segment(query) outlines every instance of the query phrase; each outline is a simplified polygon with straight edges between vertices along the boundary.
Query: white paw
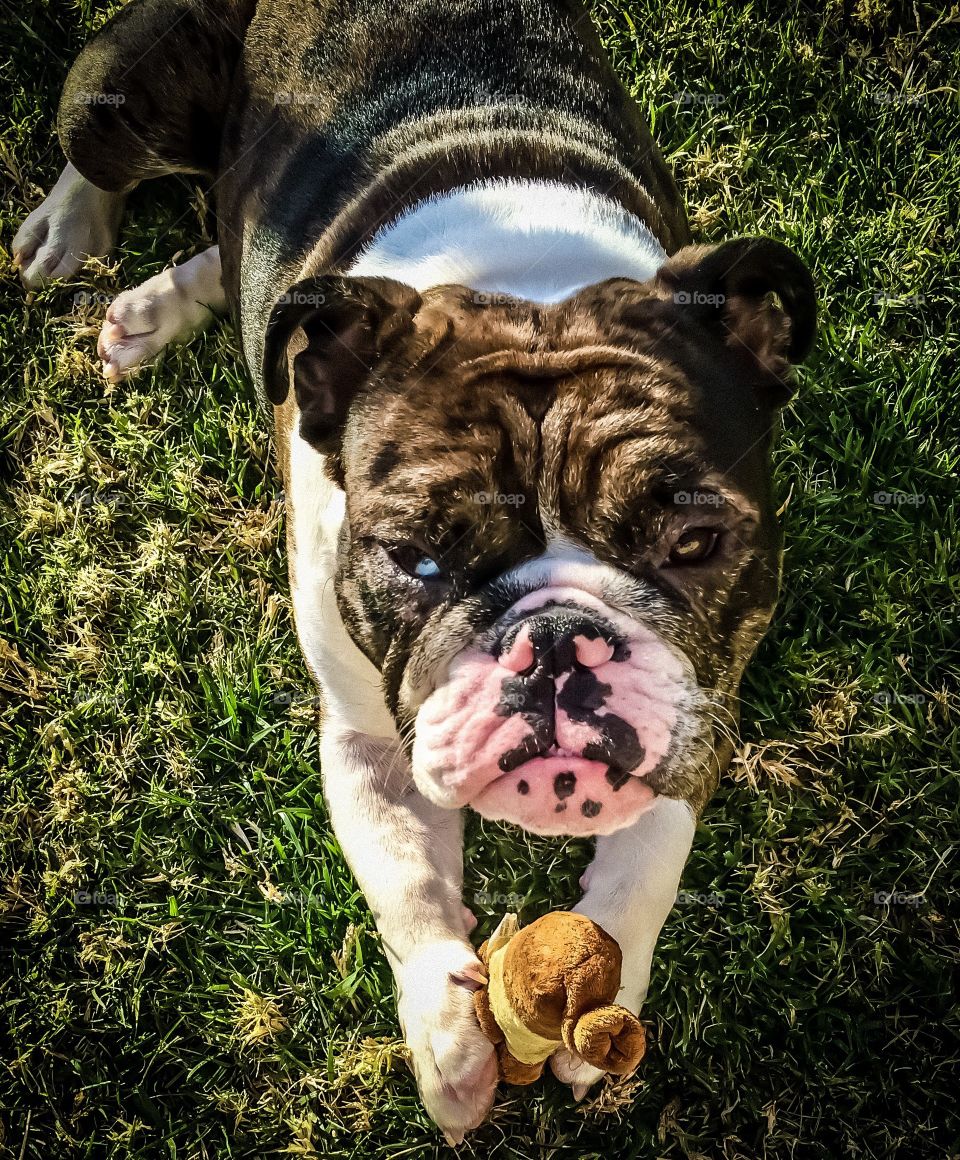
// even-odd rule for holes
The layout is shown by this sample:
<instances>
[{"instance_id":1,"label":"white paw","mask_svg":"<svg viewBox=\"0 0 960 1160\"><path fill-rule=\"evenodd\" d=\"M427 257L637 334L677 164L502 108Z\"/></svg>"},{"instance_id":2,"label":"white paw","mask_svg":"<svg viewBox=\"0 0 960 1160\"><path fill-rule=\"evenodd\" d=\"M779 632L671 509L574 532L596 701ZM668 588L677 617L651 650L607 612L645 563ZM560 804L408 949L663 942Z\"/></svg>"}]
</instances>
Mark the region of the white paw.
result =
<instances>
[{"instance_id":1,"label":"white paw","mask_svg":"<svg viewBox=\"0 0 960 1160\"><path fill-rule=\"evenodd\" d=\"M43 203L26 218L12 241L13 261L26 288L35 289L55 279L68 277L77 271L88 257L105 257L114 246L124 200L124 196L101 190L90 183L68 164L53 189Z\"/></svg>"},{"instance_id":2,"label":"white paw","mask_svg":"<svg viewBox=\"0 0 960 1160\"><path fill-rule=\"evenodd\" d=\"M550 1060L551 1069L558 1080L571 1086L574 1099L578 1101L584 1098L590 1087L606 1074L563 1047L553 1054Z\"/></svg>"},{"instance_id":3,"label":"white paw","mask_svg":"<svg viewBox=\"0 0 960 1160\"><path fill-rule=\"evenodd\" d=\"M466 1132L481 1124L492 1106L497 1078L497 1067L493 1048L480 1029L474 1009L473 991L485 975L469 944L451 941L431 944L407 960L398 974L399 996L398 1011L424 1107L452 1145L462 1141Z\"/></svg>"},{"instance_id":4,"label":"white paw","mask_svg":"<svg viewBox=\"0 0 960 1160\"><path fill-rule=\"evenodd\" d=\"M168 268L136 288L123 292L109 306L97 346L105 377L114 380L151 361L169 344L184 342L208 326L226 305L220 280L219 252L215 246L180 266Z\"/></svg>"}]
</instances>

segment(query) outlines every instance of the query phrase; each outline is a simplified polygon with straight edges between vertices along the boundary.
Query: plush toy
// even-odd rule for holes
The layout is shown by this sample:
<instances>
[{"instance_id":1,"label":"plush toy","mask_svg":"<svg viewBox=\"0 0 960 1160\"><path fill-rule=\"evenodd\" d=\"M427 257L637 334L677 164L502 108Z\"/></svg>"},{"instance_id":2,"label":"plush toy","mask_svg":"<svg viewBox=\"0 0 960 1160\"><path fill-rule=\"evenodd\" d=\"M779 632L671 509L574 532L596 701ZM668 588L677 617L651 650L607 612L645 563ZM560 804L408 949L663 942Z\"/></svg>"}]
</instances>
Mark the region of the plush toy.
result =
<instances>
[{"instance_id":1,"label":"plush toy","mask_svg":"<svg viewBox=\"0 0 960 1160\"><path fill-rule=\"evenodd\" d=\"M530 1084L540 1077L546 1058L562 1046L602 1070L623 1076L633 1071L645 1052L645 1032L636 1015L614 1003L620 984L622 958L619 943L586 916L571 912L552 912L520 930L516 914L507 914L477 953L488 974L488 982L474 993L476 1008L482 1030L496 1047L501 1077L509 1084Z\"/></svg>"}]
</instances>

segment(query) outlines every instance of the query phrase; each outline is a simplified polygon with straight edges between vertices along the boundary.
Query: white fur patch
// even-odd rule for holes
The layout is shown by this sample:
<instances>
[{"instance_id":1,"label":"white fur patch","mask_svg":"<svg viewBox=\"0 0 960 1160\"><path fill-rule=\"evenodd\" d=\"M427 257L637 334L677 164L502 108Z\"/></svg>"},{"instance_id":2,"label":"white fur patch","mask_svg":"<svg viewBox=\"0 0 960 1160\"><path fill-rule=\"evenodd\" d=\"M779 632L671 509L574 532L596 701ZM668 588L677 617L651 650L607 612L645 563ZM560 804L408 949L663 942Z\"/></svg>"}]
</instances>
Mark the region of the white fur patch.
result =
<instances>
[{"instance_id":1,"label":"white fur patch","mask_svg":"<svg viewBox=\"0 0 960 1160\"><path fill-rule=\"evenodd\" d=\"M151 361L170 343L183 343L208 327L215 317L227 310L226 296L222 285L219 247L213 246L178 266L170 267L138 286L119 295L110 305L98 340L98 352L103 362L103 374L109 379L116 379Z\"/></svg>"},{"instance_id":2,"label":"white fur patch","mask_svg":"<svg viewBox=\"0 0 960 1160\"><path fill-rule=\"evenodd\" d=\"M88 181L68 162L55 185L43 202L24 221L13 240L12 249L14 265L19 269L22 282L29 289L40 287L50 281L72 276L88 257L106 258L115 243L125 196L101 190Z\"/></svg>"},{"instance_id":3,"label":"white fur patch","mask_svg":"<svg viewBox=\"0 0 960 1160\"><path fill-rule=\"evenodd\" d=\"M585 189L551 182L510 179L483 182L432 197L411 209L378 233L350 270L349 274L390 277L421 290L449 283L466 285L481 293L506 295L547 303L560 301L588 285L619 275L646 282L666 260L666 252L645 224L613 200Z\"/></svg>"}]
</instances>

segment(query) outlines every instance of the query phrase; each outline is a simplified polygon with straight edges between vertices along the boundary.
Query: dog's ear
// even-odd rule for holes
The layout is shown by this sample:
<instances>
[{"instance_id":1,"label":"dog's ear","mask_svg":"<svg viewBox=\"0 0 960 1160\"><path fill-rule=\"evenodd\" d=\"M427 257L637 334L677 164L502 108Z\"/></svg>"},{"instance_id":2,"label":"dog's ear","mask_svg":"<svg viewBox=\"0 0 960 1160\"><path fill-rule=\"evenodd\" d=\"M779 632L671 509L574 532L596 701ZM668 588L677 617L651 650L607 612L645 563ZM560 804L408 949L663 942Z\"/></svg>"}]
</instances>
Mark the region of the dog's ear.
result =
<instances>
[{"instance_id":1,"label":"dog's ear","mask_svg":"<svg viewBox=\"0 0 960 1160\"><path fill-rule=\"evenodd\" d=\"M816 327L816 295L813 279L805 264L789 247L768 238L739 238L714 247L694 246L683 248L660 268L656 276L659 292L706 325L714 327L727 346L742 353L772 391L774 402L785 402L790 394L789 367L804 360L813 345Z\"/></svg>"},{"instance_id":2,"label":"dog's ear","mask_svg":"<svg viewBox=\"0 0 960 1160\"><path fill-rule=\"evenodd\" d=\"M413 327L413 319L422 299L412 287L387 278L354 278L328 275L295 283L275 304L267 326L264 348L263 378L268 399L277 406L285 401L292 383L301 416L300 436L322 452L334 450L351 402L378 365Z\"/></svg>"}]
</instances>

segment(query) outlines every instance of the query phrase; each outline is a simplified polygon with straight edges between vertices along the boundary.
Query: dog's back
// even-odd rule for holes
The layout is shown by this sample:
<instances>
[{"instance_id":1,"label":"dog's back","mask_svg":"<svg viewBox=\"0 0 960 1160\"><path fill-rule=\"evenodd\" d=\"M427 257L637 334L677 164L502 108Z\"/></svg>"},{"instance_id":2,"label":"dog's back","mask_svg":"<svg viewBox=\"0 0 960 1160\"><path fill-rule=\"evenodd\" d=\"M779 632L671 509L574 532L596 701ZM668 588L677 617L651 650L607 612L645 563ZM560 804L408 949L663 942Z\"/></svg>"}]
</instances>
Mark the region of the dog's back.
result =
<instances>
[{"instance_id":1,"label":"dog's back","mask_svg":"<svg viewBox=\"0 0 960 1160\"><path fill-rule=\"evenodd\" d=\"M576 0L346 0L304 8L287 0L261 0L249 29L225 133L217 191L225 288L233 303L242 302L244 341L252 366L277 288L304 273L344 269L376 230L425 198L480 179L521 177L581 185L613 198L648 224L668 253L689 241L686 220L671 177L635 106L614 74L584 7ZM240 280L240 237L244 237L244 285Z\"/></svg>"}]
</instances>

